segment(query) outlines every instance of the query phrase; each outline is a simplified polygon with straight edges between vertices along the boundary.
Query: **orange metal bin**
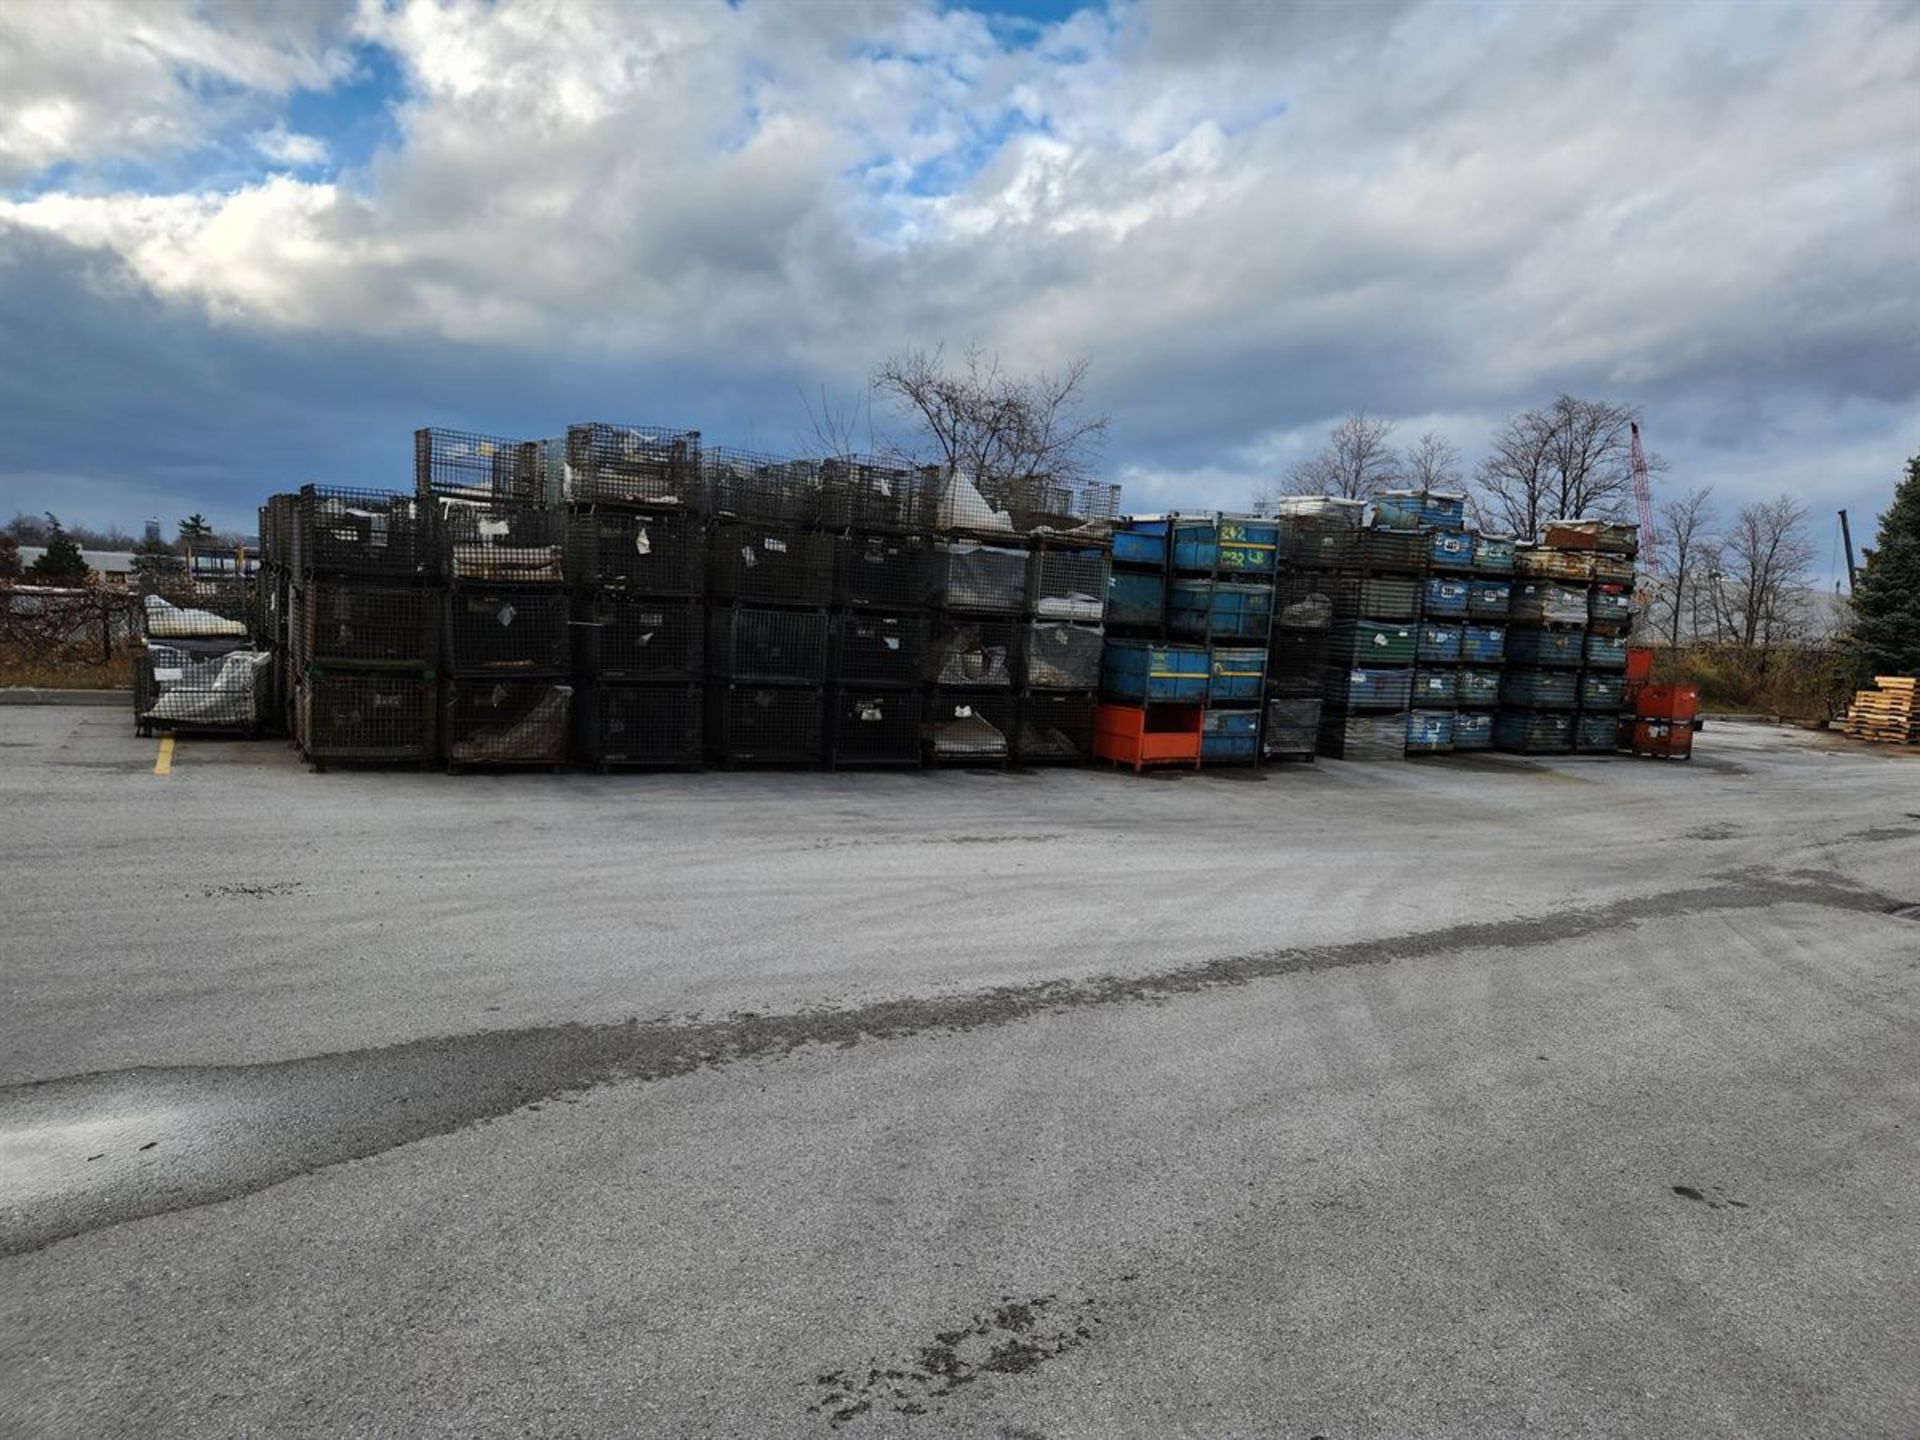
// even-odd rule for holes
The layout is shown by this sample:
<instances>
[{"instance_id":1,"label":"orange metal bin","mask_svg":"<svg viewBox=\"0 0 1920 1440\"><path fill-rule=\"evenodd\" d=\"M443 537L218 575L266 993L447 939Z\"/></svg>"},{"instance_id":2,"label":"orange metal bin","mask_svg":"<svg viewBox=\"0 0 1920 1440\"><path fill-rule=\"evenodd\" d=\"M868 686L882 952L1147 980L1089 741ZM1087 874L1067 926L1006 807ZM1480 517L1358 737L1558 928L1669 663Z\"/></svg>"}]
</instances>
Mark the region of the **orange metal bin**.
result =
<instances>
[{"instance_id":1,"label":"orange metal bin","mask_svg":"<svg viewBox=\"0 0 1920 1440\"><path fill-rule=\"evenodd\" d=\"M1635 755L1674 759L1690 759L1693 735L1691 721L1641 718L1634 723L1632 749Z\"/></svg>"},{"instance_id":2,"label":"orange metal bin","mask_svg":"<svg viewBox=\"0 0 1920 1440\"><path fill-rule=\"evenodd\" d=\"M1094 756L1130 766L1138 773L1147 765L1200 765L1204 706L1195 705L1161 704L1142 706L1102 703L1095 710Z\"/></svg>"},{"instance_id":3,"label":"orange metal bin","mask_svg":"<svg viewBox=\"0 0 1920 1440\"><path fill-rule=\"evenodd\" d=\"M1698 713L1698 690L1696 686L1669 684L1649 684L1641 687L1636 700L1636 715L1643 719L1655 719L1690 723Z\"/></svg>"}]
</instances>

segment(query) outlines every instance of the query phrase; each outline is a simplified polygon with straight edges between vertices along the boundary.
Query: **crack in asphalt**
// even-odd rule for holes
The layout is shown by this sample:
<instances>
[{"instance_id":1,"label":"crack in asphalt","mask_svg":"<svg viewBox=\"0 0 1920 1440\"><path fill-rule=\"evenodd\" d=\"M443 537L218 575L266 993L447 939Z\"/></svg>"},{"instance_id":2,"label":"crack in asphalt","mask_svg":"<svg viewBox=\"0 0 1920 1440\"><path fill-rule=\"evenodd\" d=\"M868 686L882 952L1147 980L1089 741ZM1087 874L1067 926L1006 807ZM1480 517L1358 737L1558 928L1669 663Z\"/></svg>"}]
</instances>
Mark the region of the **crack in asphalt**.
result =
<instances>
[{"instance_id":1,"label":"crack in asphalt","mask_svg":"<svg viewBox=\"0 0 1920 1440\"><path fill-rule=\"evenodd\" d=\"M1278 977L1425 958L1464 950L1533 947L1705 910L1760 909L1793 902L1885 914L1889 900L1843 882L1796 882L1775 875L1735 871L1720 883L1526 917L1456 925L1393 937L1261 950L1143 974L1052 980L963 993L769 1015L743 1011L721 1019L557 1025L482 1032L251 1065L130 1068L0 1088L0 1132L9 1153L0 1171L0 1256L22 1254L99 1228L244 1196L322 1168L361 1159L611 1082L658 1080L798 1050L1004 1025L1042 1014L1170 999Z\"/></svg>"}]
</instances>

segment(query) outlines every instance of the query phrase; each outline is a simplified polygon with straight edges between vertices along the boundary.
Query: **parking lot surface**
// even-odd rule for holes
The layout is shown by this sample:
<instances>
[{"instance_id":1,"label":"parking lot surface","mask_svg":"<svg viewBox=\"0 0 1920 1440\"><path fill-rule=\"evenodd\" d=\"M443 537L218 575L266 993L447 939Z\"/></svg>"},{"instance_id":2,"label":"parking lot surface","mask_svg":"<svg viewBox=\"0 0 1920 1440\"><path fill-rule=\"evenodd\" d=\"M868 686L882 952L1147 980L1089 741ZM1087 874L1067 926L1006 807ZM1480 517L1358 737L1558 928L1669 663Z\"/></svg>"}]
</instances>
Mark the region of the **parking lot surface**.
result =
<instances>
[{"instance_id":1,"label":"parking lot surface","mask_svg":"<svg viewBox=\"0 0 1920 1440\"><path fill-rule=\"evenodd\" d=\"M1766 725L1711 725L1690 764L1484 756L1142 778L1096 771L612 776L304 772L280 744L180 740L167 763L113 710L0 709L0 884L6 897L0 1021L0 1432L29 1435L267 1434L1110 1437L1920 1434L1920 924L1895 912L1920 903L1920 759Z\"/></svg>"}]
</instances>

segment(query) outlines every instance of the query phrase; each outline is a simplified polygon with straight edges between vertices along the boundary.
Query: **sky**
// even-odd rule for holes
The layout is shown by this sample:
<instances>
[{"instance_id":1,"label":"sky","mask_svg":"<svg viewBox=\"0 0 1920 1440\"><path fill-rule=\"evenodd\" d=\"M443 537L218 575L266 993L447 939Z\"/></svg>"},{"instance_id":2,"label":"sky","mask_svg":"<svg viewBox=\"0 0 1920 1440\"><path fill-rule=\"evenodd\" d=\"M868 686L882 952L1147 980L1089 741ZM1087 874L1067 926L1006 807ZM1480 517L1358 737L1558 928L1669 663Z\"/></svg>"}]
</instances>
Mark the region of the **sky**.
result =
<instances>
[{"instance_id":1,"label":"sky","mask_svg":"<svg viewBox=\"0 0 1920 1440\"><path fill-rule=\"evenodd\" d=\"M1825 565L1834 510L1847 506L1864 540L1920 436L1920 3L1266 4L1180 0L954 5L899 0L570 3L553 0L291 0L268 7L164 0L12 0L0 16L0 507L126 527L194 512L245 531L263 494L309 481L408 488L418 425L541 437L584 419L697 428L712 442L798 452L808 443L807 401L864 406L874 365L911 347L984 348L1018 371L1090 359L1091 405L1113 419L1103 467L1133 511L1241 506L1355 409L1393 420L1404 442L1432 428L1476 460L1501 421L1562 391L1642 406L1663 495L1711 484L1724 510L1789 491L1808 504Z\"/></svg>"}]
</instances>

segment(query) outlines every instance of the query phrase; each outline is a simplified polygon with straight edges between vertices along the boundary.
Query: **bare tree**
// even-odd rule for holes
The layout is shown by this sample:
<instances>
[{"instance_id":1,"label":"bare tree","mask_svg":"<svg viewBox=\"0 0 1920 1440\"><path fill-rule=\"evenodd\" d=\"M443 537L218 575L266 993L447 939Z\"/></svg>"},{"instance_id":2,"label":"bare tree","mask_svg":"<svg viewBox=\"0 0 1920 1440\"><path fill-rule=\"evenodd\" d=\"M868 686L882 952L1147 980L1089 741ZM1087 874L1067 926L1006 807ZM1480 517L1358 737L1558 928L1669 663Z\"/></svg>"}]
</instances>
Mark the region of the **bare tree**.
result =
<instances>
[{"instance_id":1,"label":"bare tree","mask_svg":"<svg viewBox=\"0 0 1920 1440\"><path fill-rule=\"evenodd\" d=\"M1808 514L1805 505L1784 494L1772 501L1743 506L1724 538L1701 556L1714 567L1709 572L1717 630L1723 638L1759 651L1762 661L1777 643L1791 638L1803 617L1815 548L1804 527Z\"/></svg>"},{"instance_id":2,"label":"bare tree","mask_svg":"<svg viewBox=\"0 0 1920 1440\"><path fill-rule=\"evenodd\" d=\"M873 390L891 399L897 411L920 428L919 444L908 459L941 464L949 472L1024 481L1044 476L1067 483L1089 477L1109 431L1110 417L1083 415L1089 360L1077 359L1060 371L1014 376L1003 371L997 358L971 346L957 367L947 365L943 348L914 351L888 359L873 375Z\"/></svg>"},{"instance_id":3,"label":"bare tree","mask_svg":"<svg viewBox=\"0 0 1920 1440\"><path fill-rule=\"evenodd\" d=\"M1259 487L1253 498L1256 509L1267 507L1277 497L1287 495L1324 495L1350 499L1367 499L1396 485L1401 477L1399 456L1390 443L1395 424L1360 412L1344 418L1330 430L1326 444L1317 454L1293 464L1277 484Z\"/></svg>"},{"instance_id":4,"label":"bare tree","mask_svg":"<svg viewBox=\"0 0 1920 1440\"><path fill-rule=\"evenodd\" d=\"M1691 489L1685 496L1664 502L1660 508L1661 527L1656 556L1658 580L1657 607L1663 611L1670 645L1677 647L1681 643L1688 604L1693 603L1697 614L1697 583L1702 571L1702 554L1710 544L1715 518L1711 487Z\"/></svg>"},{"instance_id":5,"label":"bare tree","mask_svg":"<svg viewBox=\"0 0 1920 1440\"><path fill-rule=\"evenodd\" d=\"M1625 517L1632 506L1631 425L1641 417L1636 407L1562 394L1546 408L1529 410L1513 418L1494 436L1490 452L1477 471L1480 510L1525 541L1537 539L1546 520L1582 516ZM1664 471L1666 462L1651 454L1646 458L1650 472Z\"/></svg>"},{"instance_id":6,"label":"bare tree","mask_svg":"<svg viewBox=\"0 0 1920 1440\"><path fill-rule=\"evenodd\" d=\"M1407 487L1423 491L1451 491L1464 486L1461 451L1437 432L1429 431L1422 434L1417 442L1405 450L1401 464L1402 476Z\"/></svg>"},{"instance_id":7,"label":"bare tree","mask_svg":"<svg viewBox=\"0 0 1920 1440\"><path fill-rule=\"evenodd\" d=\"M800 442L800 450L824 457L850 457L871 452L874 448L870 396L841 399L829 395L825 385L820 385L816 402L801 389L799 393L808 421L808 433Z\"/></svg>"}]
</instances>

